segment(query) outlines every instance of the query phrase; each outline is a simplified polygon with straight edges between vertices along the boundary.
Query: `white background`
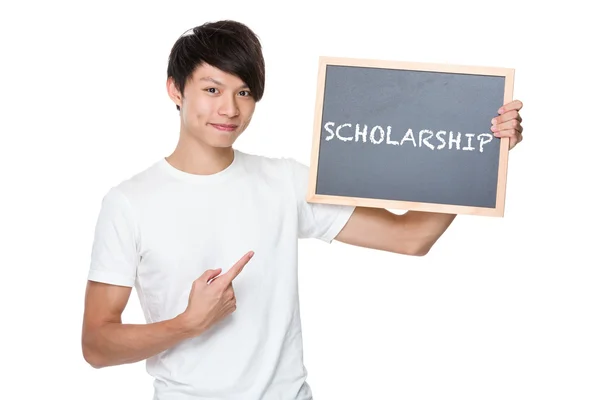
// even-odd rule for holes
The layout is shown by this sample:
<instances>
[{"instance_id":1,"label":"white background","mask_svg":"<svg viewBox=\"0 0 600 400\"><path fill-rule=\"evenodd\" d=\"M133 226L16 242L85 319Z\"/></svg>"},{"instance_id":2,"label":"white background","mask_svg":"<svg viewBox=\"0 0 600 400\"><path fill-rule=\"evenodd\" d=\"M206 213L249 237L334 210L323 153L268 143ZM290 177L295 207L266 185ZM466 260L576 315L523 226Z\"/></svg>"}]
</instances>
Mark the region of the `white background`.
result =
<instances>
[{"instance_id":1,"label":"white background","mask_svg":"<svg viewBox=\"0 0 600 400\"><path fill-rule=\"evenodd\" d=\"M165 90L167 57L173 43L185 30L207 21L228 18L244 21L261 36L267 65L266 93L249 128L236 144L240 150L271 156L290 156L308 164L310 157L318 56L323 55L507 67L516 69L514 97L523 101L524 141L510 153L505 218L460 216L426 258L413 258L344 245L305 241L301 242L300 289L308 378L316 400L347 399L600 399L600 279L598 249L599 64L592 57L598 55L598 24L590 2L540 2L536 7L525 1L389 1L337 2L325 0L313 3L238 1L142 2L5 2L0 9L1 70L0 141L0 246L2 327L2 396L13 399L151 399L153 384L142 363L96 370L84 363L80 347L83 301L93 230L102 197L110 187L173 151L178 135L178 115ZM124 315L125 322L144 322L135 294Z\"/></svg>"}]
</instances>

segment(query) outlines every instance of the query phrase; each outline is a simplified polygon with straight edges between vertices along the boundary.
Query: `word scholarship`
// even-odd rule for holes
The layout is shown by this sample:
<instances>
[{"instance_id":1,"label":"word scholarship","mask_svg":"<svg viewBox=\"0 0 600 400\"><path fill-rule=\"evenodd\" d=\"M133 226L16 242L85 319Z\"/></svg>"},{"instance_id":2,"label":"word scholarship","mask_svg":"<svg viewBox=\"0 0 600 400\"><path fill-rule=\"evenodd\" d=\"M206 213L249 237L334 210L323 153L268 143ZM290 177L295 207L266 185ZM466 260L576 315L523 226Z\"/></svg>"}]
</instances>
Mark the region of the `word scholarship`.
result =
<instances>
[{"instance_id":1,"label":"word scholarship","mask_svg":"<svg viewBox=\"0 0 600 400\"><path fill-rule=\"evenodd\" d=\"M385 145L404 146L409 144L416 148L426 147L432 150L452 149L468 151L476 151L483 152L485 144L490 143L493 139L493 135L489 133L465 133L441 130L434 133L432 130L426 129L419 130L416 135L411 127L407 130L399 141L392 138L392 126L383 127L378 125L374 126L369 130L366 124L362 124L357 123L353 125L349 123L335 124L337 123L329 121L324 124L324 128L329 135L324 140L329 141L336 139L343 142L360 142L367 143L367 139L374 145Z\"/></svg>"}]
</instances>

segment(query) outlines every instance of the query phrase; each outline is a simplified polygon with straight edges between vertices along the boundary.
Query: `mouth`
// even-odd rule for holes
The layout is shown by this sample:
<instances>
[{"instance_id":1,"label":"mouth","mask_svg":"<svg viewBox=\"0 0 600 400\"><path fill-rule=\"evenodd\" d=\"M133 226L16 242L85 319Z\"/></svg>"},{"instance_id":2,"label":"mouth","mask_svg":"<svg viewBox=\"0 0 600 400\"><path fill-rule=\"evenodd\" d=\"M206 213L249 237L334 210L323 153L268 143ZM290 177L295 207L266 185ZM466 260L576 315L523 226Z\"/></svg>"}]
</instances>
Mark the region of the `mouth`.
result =
<instances>
[{"instance_id":1,"label":"mouth","mask_svg":"<svg viewBox=\"0 0 600 400\"><path fill-rule=\"evenodd\" d=\"M238 125L232 124L215 124L211 123L210 125L214 127L218 130L226 132L231 132L237 129Z\"/></svg>"}]
</instances>

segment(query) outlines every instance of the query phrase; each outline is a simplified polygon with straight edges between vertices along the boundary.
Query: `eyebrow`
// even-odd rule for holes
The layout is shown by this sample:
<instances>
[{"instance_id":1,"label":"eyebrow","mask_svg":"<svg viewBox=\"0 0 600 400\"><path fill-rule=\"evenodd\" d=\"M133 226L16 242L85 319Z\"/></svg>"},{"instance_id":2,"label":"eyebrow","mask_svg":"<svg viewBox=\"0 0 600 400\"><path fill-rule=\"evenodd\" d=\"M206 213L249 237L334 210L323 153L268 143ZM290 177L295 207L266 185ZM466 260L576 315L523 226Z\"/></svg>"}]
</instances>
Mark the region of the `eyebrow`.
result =
<instances>
[{"instance_id":1,"label":"eyebrow","mask_svg":"<svg viewBox=\"0 0 600 400\"><path fill-rule=\"evenodd\" d=\"M208 81L220 86L225 86L223 83L211 77L203 77L198 80L203 81ZM244 84L243 85L238 88L240 89L249 89L248 85Z\"/></svg>"}]
</instances>

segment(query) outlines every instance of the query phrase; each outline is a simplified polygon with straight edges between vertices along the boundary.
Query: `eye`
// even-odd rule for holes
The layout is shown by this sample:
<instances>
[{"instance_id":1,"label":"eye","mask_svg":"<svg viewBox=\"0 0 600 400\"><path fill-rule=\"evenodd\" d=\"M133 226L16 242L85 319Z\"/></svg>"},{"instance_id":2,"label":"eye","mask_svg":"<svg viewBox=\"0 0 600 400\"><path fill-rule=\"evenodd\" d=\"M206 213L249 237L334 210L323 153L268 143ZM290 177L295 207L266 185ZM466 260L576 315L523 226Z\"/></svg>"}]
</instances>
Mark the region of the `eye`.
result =
<instances>
[{"instance_id":1,"label":"eye","mask_svg":"<svg viewBox=\"0 0 600 400\"><path fill-rule=\"evenodd\" d=\"M217 89L213 87L210 88L204 89L208 92L212 94L216 94L217 93Z\"/></svg>"},{"instance_id":2,"label":"eye","mask_svg":"<svg viewBox=\"0 0 600 400\"><path fill-rule=\"evenodd\" d=\"M241 96L246 97L251 96L250 91L248 90L243 90L239 92Z\"/></svg>"}]
</instances>

